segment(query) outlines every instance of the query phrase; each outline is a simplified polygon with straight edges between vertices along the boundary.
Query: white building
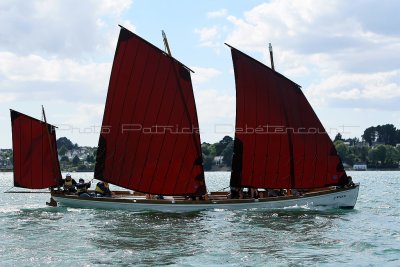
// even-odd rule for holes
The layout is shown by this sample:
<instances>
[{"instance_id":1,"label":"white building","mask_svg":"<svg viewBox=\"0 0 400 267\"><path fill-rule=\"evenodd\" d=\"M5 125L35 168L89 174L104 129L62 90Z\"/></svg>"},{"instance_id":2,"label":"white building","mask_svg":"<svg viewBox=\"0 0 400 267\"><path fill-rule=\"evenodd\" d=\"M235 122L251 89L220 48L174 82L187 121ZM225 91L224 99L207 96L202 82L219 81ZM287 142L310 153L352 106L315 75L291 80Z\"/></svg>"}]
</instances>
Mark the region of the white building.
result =
<instances>
[{"instance_id":1,"label":"white building","mask_svg":"<svg viewBox=\"0 0 400 267\"><path fill-rule=\"evenodd\" d=\"M367 164L365 163L355 163L353 166L353 170L359 171L363 171L367 170Z\"/></svg>"}]
</instances>

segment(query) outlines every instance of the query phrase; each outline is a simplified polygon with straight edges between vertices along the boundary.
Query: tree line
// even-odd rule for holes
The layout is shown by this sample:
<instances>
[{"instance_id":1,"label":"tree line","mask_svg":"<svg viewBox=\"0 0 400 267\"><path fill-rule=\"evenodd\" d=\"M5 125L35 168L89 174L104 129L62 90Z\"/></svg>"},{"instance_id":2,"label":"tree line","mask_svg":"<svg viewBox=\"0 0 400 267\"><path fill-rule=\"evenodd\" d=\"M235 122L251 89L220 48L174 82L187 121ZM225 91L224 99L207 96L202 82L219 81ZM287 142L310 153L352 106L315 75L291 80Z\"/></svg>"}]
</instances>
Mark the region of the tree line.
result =
<instances>
[{"instance_id":1,"label":"tree line","mask_svg":"<svg viewBox=\"0 0 400 267\"><path fill-rule=\"evenodd\" d=\"M395 125L389 124L369 127L365 129L360 139L356 137L344 139L340 133L336 135L333 141L337 151L343 162L348 165L352 166L356 163L363 162L367 164L369 168L398 168L400 159L400 146L395 146L400 143L400 129L396 129ZM232 164L233 147L234 141L232 137L228 136L224 136L220 141L211 144L204 141L201 145L203 160L204 171L209 171L215 169L215 158L219 156L222 157L222 164L228 168L231 168ZM66 156L67 152L80 149L79 144L73 144L67 137L60 137L57 141L58 154L60 155L60 162L63 169L92 170L94 166L97 147L88 148L88 152L83 160L76 156L71 160Z\"/></svg>"},{"instance_id":2,"label":"tree line","mask_svg":"<svg viewBox=\"0 0 400 267\"><path fill-rule=\"evenodd\" d=\"M373 126L364 130L361 141L357 138L343 139L340 133L337 134L334 140L335 147L343 162L351 166L358 162L365 162L369 168L398 168L400 159L400 146L396 145L400 143L400 129L396 129L395 125L389 124L384 125Z\"/></svg>"}]
</instances>

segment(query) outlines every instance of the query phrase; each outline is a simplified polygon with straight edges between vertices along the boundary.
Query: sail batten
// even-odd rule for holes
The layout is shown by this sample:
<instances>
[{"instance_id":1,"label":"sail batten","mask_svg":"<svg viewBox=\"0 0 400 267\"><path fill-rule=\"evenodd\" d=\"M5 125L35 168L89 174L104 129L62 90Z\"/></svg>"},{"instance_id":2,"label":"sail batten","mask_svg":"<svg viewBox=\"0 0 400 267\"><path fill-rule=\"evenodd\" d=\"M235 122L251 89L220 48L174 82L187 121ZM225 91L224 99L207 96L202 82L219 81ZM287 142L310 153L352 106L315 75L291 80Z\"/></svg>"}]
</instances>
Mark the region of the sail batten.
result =
<instances>
[{"instance_id":1,"label":"sail batten","mask_svg":"<svg viewBox=\"0 0 400 267\"><path fill-rule=\"evenodd\" d=\"M332 142L311 106L301 91L300 86L289 79L236 49L231 47L236 83L236 120L234 153L232 163L231 186L242 187L267 188L314 188L340 184L346 179L346 174Z\"/></svg>"},{"instance_id":2,"label":"sail batten","mask_svg":"<svg viewBox=\"0 0 400 267\"><path fill-rule=\"evenodd\" d=\"M59 166L57 151L53 149L56 145L56 141L55 126L46 123L13 110L10 110L12 127L13 149L14 181L14 186L19 187L33 189L40 189L52 187L56 187L61 178L61 174Z\"/></svg>"},{"instance_id":3,"label":"sail batten","mask_svg":"<svg viewBox=\"0 0 400 267\"><path fill-rule=\"evenodd\" d=\"M189 69L182 64L159 49L128 30L121 28L110 80L109 90L103 120L103 127L111 129L108 134L102 133L100 137L94 177L133 190L151 194L196 195L205 193L204 174L202 164L197 159L201 158L200 141L195 104Z\"/></svg>"}]
</instances>

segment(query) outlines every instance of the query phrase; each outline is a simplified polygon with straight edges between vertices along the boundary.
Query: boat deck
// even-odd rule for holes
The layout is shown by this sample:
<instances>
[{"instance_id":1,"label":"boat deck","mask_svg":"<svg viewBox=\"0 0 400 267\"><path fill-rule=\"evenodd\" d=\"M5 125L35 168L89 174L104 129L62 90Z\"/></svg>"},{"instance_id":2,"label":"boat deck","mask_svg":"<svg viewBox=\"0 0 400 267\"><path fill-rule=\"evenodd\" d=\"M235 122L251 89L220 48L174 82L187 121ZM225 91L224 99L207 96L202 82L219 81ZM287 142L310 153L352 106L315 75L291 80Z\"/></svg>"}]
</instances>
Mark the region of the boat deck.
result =
<instances>
[{"instance_id":1,"label":"boat deck","mask_svg":"<svg viewBox=\"0 0 400 267\"><path fill-rule=\"evenodd\" d=\"M299 195L292 194L281 196L276 196L260 197L256 199L247 197L233 199L229 198L229 192L224 191L220 192L211 192L206 195L205 199L200 199L194 200L187 196L161 196L164 198L159 198L155 195L144 194L140 192L126 191L113 191L113 195L110 197L90 197L90 199L96 200L96 199L100 200L119 201L146 202L157 203L163 203L167 202L172 203L182 203L207 202L230 203L256 201L275 201L283 200L292 199L322 195L332 192L338 192L348 190L345 188L327 187L329 188L320 188L309 190ZM88 197L79 197L78 195L54 191L55 195L68 197L73 198L79 198L83 199ZM93 191L89 191L90 194Z\"/></svg>"}]
</instances>

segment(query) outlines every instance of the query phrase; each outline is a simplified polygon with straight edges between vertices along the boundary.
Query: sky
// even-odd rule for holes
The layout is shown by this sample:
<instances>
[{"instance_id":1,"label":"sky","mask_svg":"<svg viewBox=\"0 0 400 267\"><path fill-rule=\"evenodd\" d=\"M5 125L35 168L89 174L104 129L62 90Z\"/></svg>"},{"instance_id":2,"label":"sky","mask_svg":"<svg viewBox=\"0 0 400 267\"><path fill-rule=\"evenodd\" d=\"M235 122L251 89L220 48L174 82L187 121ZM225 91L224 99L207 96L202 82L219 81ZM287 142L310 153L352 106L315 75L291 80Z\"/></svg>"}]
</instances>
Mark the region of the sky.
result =
<instances>
[{"instance_id":1,"label":"sky","mask_svg":"<svg viewBox=\"0 0 400 267\"><path fill-rule=\"evenodd\" d=\"M212 143L218 141L225 135L233 135L235 116L235 85L230 51L225 42L270 66L268 43L272 43L276 70L299 84L327 131L333 137L339 132L345 137L360 137L367 127L390 123L400 128L400 18L400 1L344 0L272 0L268 1L252 0L191 0L39 0L35 1L15 0L1 0L0 8L0 148L12 148L9 108L41 119L41 104L45 107L48 122L58 126L57 137L66 136L79 145L93 146L97 145L114 53L119 32L119 23L163 50L161 30L166 32L173 56L196 72L192 76L202 141Z\"/></svg>"}]
</instances>

